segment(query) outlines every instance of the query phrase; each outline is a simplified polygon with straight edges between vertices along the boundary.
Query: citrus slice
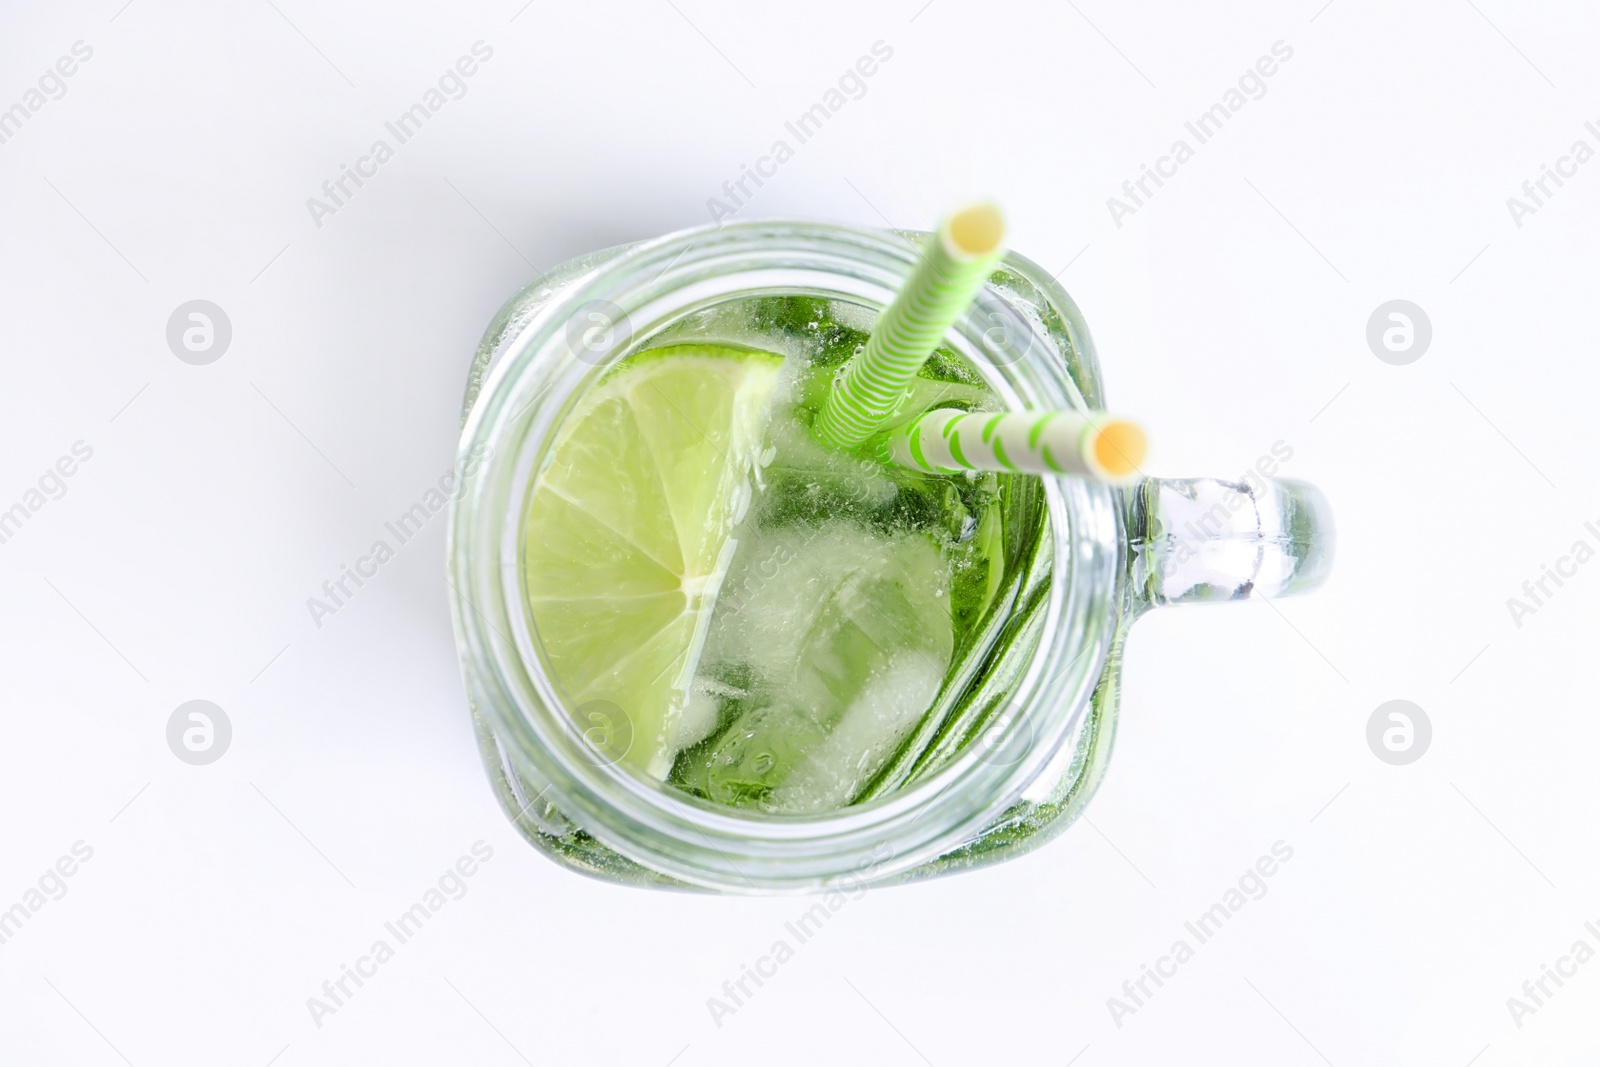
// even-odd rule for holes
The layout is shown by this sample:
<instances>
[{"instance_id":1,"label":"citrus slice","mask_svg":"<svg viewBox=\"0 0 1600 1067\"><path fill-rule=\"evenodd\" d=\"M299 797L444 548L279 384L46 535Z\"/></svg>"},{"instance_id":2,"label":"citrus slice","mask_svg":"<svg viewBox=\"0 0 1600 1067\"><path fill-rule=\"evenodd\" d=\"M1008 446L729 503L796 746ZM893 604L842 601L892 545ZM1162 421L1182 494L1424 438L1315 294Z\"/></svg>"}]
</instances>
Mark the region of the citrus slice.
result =
<instances>
[{"instance_id":1,"label":"citrus slice","mask_svg":"<svg viewBox=\"0 0 1600 1067\"><path fill-rule=\"evenodd\" d=\"M597 761L625 763L657 779L666 776L676 752L678 731L716 596L735 546L731 533L750 503L750 477L784 360L770 353L705 345L683 345L645 351L622 362L584 395L562 425L531 495L523 535L523 585L549 666Z\"/></svg>"}]
</instances>

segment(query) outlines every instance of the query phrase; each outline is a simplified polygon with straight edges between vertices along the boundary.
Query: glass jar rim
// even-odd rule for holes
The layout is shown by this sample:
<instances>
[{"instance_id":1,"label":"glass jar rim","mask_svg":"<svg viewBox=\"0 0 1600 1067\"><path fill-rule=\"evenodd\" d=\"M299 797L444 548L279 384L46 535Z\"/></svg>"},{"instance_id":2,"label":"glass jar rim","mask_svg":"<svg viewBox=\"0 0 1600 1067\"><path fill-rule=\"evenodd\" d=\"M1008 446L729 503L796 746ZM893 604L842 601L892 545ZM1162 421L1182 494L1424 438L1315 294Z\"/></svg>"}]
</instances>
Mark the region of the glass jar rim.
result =
<instances>
[{"instance_id":1,"label":"glass jar rim","mask_svg":"<svg viewBox=\"0 0 1600 1067\"><path fill-rule=\"evenodd\" d=\"M872 801L816 815L769 815L715 805L592 758L544 665L520 585L520 536L527 495L554 429L614 356L692 311L731 299L780 293L823 294L882 310L917 259L918 248L910 235L813 222L751 221L674 233L627 248L561 287L506 345L469 414L459 450L480 468L451 500L448 560L453 615L469 694L511 762L548 784L545 799L608 848L641 865L688 884L733 891L813 890L841 879L892 877L955 848L1004 814L1053 760L1085 711L1110 649L1122 542L1120 509L1109 487L1080 481L1049 481L1045 488L1054 557L1040 638L1011 700L1017 710L986 751L1022 754L1004 765L971 746L925 780ZM946 336L1012 407L1061 407L1083 402L1043 324L988 287ZM601 359L573 334L574 313L600 305L625 326ZM1040 269L1014 254L1006 263L1038 284Z\"/></svg>"}]
</instances>

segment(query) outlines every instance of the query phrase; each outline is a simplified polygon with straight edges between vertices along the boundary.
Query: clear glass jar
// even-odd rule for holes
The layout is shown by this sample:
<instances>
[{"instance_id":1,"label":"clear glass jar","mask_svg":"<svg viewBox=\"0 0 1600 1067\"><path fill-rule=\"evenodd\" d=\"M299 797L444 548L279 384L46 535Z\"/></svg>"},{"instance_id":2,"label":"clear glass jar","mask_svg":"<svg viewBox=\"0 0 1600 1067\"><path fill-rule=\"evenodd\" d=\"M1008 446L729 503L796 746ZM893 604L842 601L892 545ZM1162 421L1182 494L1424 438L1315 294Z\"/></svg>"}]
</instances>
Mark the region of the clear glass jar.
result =
<instances>
[{"instance_id":1,"label":"clear glass jar","mask_svg":"<svg viewBox=\"0 0 1600 1067\"><path fill-rule=\"evenodd\" d=\"M1323 497L1311 486L1292 481L1146 480L1124 489L1072 478L1045 482L1049 534L1024 584L1027 632L1009 648L1023 660L994 675L1016 683L988 700L980 736L886 795L818 816L774 816L712 805L592 756L544 668L519 575L521 522L547 444L575 400L616 354L708 306L748 296L805 294L883 308L913 265L922 236L811 223L741 222L596 252L555 268L508 300L485 332L468 377L460 451L466 476L453 500L447 566L466 693L488 772L503 809L530 842L569 867L618 882L730 892L807 891L911 879L992 863L1039 846L1070 826L1104 776L1115 732L1122 647L1132 621L1153 605L1304 591L1322 582L1332 559L1332 527ZM1012 253L947 338L1010 408L1103 408L1101 375L1091 340L1076 305L1045 271Z\"/></svg>"}]
</instances>

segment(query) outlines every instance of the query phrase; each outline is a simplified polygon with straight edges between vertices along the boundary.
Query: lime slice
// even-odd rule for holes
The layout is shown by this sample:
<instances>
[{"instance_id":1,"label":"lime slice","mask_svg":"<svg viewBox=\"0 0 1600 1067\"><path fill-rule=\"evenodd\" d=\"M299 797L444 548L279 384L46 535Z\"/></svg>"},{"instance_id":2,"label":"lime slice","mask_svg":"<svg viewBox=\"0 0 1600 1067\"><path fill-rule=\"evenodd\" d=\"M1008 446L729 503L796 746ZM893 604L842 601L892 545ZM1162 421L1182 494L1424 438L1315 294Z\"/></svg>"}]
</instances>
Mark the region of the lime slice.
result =
<instances>
[{"instance_id":1,"label":"lime slice","mask_svg":"<svg viewBox=\"0 0 1600 1067\"><path fill-rule=\"evenodd\" d=\"M677 734L717 593L735 546L730 534L751 500L750 476L783 362L781 355L715 346L684 345L647 351L622 362L584 395L562 425L532 494L523 537L524 584L535 624L552 672L599 762L621 761L657 779L666 776L677 748Z\"/></svg>"}]
</instances>

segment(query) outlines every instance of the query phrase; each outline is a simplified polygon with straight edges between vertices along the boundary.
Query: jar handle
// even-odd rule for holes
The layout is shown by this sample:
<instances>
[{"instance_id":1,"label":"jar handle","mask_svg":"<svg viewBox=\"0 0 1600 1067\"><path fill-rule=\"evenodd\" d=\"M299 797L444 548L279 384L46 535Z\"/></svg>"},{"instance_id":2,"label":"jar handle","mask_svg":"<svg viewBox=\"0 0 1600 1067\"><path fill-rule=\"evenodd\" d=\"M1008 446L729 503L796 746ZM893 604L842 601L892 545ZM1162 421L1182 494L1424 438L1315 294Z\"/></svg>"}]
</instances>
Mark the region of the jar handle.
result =
<instances>
[{"instance_id":1,"label":"jar handle","mask_svg":"<svg viewBox=\"0 0 1600 1067\"><path fill-rule=\"evenodd\" d=\"M1130 491L1130 575L1134 595L1144 608L1181 603L1241 600L1257 595L1272 597L1307 592L1321 585L1331 569L1335 537L1332 517L1325 497L1314 486L1297 480L1260 478L1243 481L1206 479L1146 479Z\"/></svg>"}]
</instances>

